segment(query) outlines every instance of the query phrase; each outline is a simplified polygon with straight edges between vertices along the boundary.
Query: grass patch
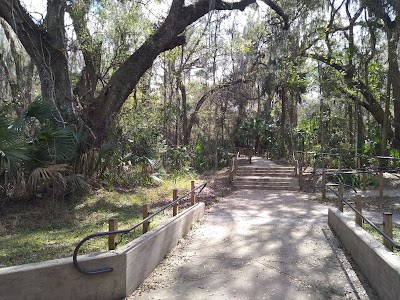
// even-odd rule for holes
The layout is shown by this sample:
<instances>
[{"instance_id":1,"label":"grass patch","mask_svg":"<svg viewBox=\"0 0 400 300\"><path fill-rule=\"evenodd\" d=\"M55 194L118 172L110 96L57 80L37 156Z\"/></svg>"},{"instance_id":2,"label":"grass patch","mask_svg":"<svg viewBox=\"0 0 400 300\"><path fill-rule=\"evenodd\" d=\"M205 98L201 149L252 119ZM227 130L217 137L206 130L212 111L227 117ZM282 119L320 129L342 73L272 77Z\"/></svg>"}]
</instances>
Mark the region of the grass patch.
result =
<instances>
[{"instance_id":1,"label":"grass patch","mask_svg":"<svg viewBox=\"0 0 400 300\"><path fill-rule=\"evenodd\" d=\"M108 231L108 220L113 217L117 218L120 229L128 228L142 220L142 205L148 203L152 212L161 207L172 200L172 188L178 188L180 196L190 189L190 181L194 177L189 175L166 180L160 185L156 187L143 187L127 192L108 191L101 189L91 195L79 200L66 200L62 202L56 202L49 199L37 199L24 202L7 203L1 208L0 217L0 267L5 267L71 256L76 245L83 237L96 232ZM107 250L108 237L100 237L85 243L81 249L81 253L88 253ZM155 227L165 221L172 216L172 208L167 212L156 217L150 224L150 229ZM142 228L139 228L128 236L124 236L120 244L126 244L141 235Z\"/></svg>"},{"instance_id":2,"label":"grass patch","mask_svg":"<svg viewBox=\"0 0 400 300\"><path fill-rule=\"evenodd\" d=\"M367 223L364 223L362 227L365 230L369 233L379 241L383 244L383 238L372 226ZM400 242L400 229L394 226L393 227L393 239L398 245ZM377 227L383 231L383 225L381 224L375 224ZM398 253L400 252L396 249L393 251Z\"/></svg>"}]
</instances>

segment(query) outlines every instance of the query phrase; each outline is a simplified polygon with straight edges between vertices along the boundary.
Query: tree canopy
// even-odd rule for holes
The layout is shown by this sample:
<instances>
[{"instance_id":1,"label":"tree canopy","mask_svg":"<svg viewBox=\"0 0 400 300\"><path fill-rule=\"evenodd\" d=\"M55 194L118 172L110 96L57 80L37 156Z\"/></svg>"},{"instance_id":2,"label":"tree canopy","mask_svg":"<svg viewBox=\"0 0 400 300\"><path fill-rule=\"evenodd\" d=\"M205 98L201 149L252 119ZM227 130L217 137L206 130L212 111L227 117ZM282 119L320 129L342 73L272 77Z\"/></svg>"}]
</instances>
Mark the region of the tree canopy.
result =
<instances>
[{"instance_id":1,"label":"tree canopy","mask_svg":"<svg viewBox=\"0 0 400 300\"><path fill-rule=\"evenodd\" d=\"M57 186L67 186L67 180L57 181L58 174L77 183L95 173L104 179L109 169L114 171L128 162L142 162L149 158L175 170L187 166L202 170L227 164L235 146L274 150L281 157L296 157L297 150L332 151L369 155L386 154L398 155L400 146L399 17L400 8L397 1L313 0L288 0L194 1L68 0L47 1L46 11L42 14L21 0L5 0L0 2L0 61L1 117L0 128L1 178L12 190L19 177L37 187L39 179L52 178ZM37 181L29 181L30 174L36 174ZM52 170L42 171L51 165Z\"/></svg>"}]
</instances>

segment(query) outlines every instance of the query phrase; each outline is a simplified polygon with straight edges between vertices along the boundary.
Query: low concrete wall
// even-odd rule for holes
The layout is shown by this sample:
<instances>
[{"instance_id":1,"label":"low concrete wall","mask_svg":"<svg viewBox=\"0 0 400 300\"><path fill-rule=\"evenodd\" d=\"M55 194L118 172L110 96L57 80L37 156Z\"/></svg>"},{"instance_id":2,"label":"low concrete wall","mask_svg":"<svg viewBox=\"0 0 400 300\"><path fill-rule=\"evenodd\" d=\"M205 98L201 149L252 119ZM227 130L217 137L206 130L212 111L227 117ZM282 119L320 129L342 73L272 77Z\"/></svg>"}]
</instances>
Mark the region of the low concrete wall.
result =
<instances>
[{"instance_id":1,"label":"low concrete wall","mask_svg":"<svg viewBox=\"0 0 400 300\"><path fill-rule=\"evenodd\" d=\"M179 239L188 233L193 223L203 217L205 208L204 203L197 203L192 209L181 214L172 222L160 227L154 231L147 233L126 246L126 251L124 252L127 258L126 295L130 295L151 273L154 269L165 256L165 254L171 251L177 244Z\"/></svg>"},{"instance_id":2,"label":"low concrete wall","mask_svg":"<svg viewBox=\"0 0 400 300\"><path fill-rule=\"evenodd\" d=\"M381 299L389 299L398 300L400 296L400 258L388 250L377 240L363 229L347 218L337 209L329 209L328 214L328 222L334 232L336 233L359 267Z\"/></svg>"},{"instance_id":3,"label":"low concrete wall","mask_svg":"<svg viewBox=\"0 0 400 300\"><path fill-rule=\"evenodd\" d=\"M77 271L73 265L72 258L67 258L0 269L0 299L93 299L100 300L121 299L133 292L153 270L165 256L165 254L174 248L180 238L189 231L193 223L200 219L204 215L205 203L198 203L182 213L169 222L149 232L116 251L79 256L77 261L87 270L96 270L101 268L110 267L114 268L113 272L96 275L84 275Z\"/></svg>"}]
</instances>

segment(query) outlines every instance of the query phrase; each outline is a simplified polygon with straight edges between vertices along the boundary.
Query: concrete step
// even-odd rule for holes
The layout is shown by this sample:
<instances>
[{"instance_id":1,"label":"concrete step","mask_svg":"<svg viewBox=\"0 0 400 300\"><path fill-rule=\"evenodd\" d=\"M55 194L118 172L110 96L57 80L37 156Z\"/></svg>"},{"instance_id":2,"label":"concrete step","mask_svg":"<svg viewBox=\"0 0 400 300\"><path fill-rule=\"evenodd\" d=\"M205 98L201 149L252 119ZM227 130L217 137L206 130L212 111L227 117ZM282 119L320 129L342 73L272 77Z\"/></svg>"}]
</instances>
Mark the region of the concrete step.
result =
<instances>
[{"instance_id":1,"label":"concrete step","mask_svg":"<svg viewBox=\"0 0 400 300\"><path fill-rule=\"evenodd\" d=\"M283 172L279 173L273 172L242 172L237 171L236 176L265 176L276 177L274 176L282 177L294 177L293 172L291 173Z\"/></svg>"},{"instance_id":2,"label":"concrete step","mask_svg":"<svg viewBox=\"0 0 400 300\"><path fill-rule=\"evenodd\" d=\"M275 165L271 166L263 167L256 167L249 165L245 166L240 166L233 180L233 186L239 189L254 189L277 190L285 190L298 191L299 189L298 179L294 175L294 167L282 166Z\"/></svg>"},{"instance_id":3,"label":"concrete step","mask_svg":"<svg viewBox=\"0 0 400 300\"><path fill-rule=\"evenodd\" d=\"M245 182L243 181L251 182L270 183L282 184L287 183L294 183L298 182L297 178L291 177L280 177L262 176L264 177L258 176L238 176L234 177L233 182Z\"/></svg>"},{"instance_id":4,"label":"concrete step","mask_svg":"<svg viewBox=\"0 0 400 300\"><path fill-rule=\"evenodd\" d=\"M262 168L244 167L239 167L238 170L238 172L245 172L264 173L264 172L271 173L294 173L294 168L287 167L281 168Z\"/></svg>"},{"instance_id":5,"label":"concrete step","mask_svg":"<svg viewBox=\"0 0 400 300\"><path fill-rule=\"evenodd\" d=\"M299 185L299 183L294 181L272 181L254 180L248 180L244 179L242 180L234 180L233 183L234 185L243 184L247 184L266 185L287 186L290 185Z\"/></svg>"},{"instance_id":6,"label":"concrete step","mask_svg":"<svg viewBox=\"0 0 400 300\"><path fill-rule=\"evenodd\" d=\"M248 170L246 169L253 170L257 170L264 171L262 170L273 171L289 171L294 172L294 167L279 166L269 167L260 167L246 166L242 166L238 168L240 169L238 170Z\"/></svg>"},{"instance_id":7,"label":"concrete step","mask_svg":"<svg viewBox=\"0 0 400 300\"><path fill-rule=\"evenodd\" d=\"M238 189L255 189L274 190L280 190L297 191L299 190L299 186L293 185L274 185L254 184L242 184L234 183L233 186Z\"/></svg>"}]
</instances>

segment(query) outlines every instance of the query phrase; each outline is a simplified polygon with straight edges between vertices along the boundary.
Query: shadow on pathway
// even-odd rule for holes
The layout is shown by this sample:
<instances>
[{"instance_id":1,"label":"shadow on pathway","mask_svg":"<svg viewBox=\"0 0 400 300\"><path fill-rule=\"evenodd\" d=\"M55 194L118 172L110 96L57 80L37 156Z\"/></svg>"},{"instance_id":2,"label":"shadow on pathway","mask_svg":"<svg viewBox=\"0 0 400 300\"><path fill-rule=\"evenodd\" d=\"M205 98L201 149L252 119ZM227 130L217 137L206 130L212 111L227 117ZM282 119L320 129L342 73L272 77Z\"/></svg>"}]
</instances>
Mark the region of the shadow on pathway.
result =
<instances>
[{"instance_id":1,"label":"shadow on pathway","mask_svg":"<svg viewBox=\"0 0 400 300\"><path fill-rule=\"evenodd\" d=\"M280 192L244 190L238 190L229 196L222 198L218 204L212 207L201 223L168 256L138 290L127 299L307 299L378 299L363 277L354 267L340 244L327 225L327 206L318 204L310 200L308 195L296 192Z\"/></svg>"}]
</instances>

